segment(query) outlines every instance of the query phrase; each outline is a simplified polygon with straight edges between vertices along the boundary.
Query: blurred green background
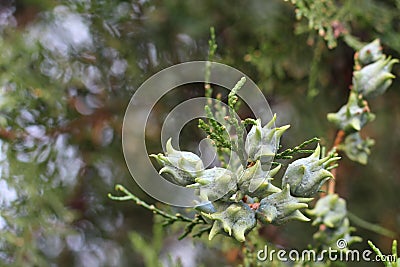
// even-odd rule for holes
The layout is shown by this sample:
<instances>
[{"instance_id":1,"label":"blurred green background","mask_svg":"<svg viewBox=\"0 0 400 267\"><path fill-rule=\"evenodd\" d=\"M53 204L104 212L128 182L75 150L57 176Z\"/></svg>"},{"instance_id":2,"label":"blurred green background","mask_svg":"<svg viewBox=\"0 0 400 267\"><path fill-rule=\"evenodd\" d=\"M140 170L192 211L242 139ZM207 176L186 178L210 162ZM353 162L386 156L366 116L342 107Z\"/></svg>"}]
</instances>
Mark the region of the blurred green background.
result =
<instances>
[{"instance_id":1,"label":"blurred green background","mask_svg":"<svg viewBox=\"0 0 400 267\"><path fill-rule=\"evenodd\" d=\"M147 202L155 202L139 189L129 174L122 155L121 128L124 113L130 98L141 83L163 68L182 62L207 59L210 27L215 27L218 46L215 61L228 64L242 71L258 83L278 117L277 125L292 124L291 129L283 136L282 147L291 147L315 136L322 137L321 144L331 146L336 128L325 119L328 112L335 112L346 102L352 75L354 50L341 38L349 32L366 43L380 37L385 53L400 58L400 0L357 0L319 1L326 7L315 9L313 21L339 33L326 42L309 24L308 18L296 19L296 9L288 2L279 0L203 1L142 0L138 1L86 0L57 1L53 0L3 0L0 4L0 160L0 266L149 266L152 258L160 259L165 264L181 261L184 266L235 266L240 260L240 245L224 237L209 242L205 236L201 239L177 241L180 226L162 230L152 227L154 219L151 213L131 203L110 201L106 195L114 190L114 184L121 183ZM378 118L366 127L364 134L376 139L367 167L343 158L338 169L337 192L348 201L348 209L359 217L387 228L400 234L400 167L400 83L397 78L386 94L370 102L371 108ZM308 224L294 222L282 227L266 227L260 234L264 240L286 248L303 249L312 242L312 233L317 230ZM160 129L166 112L184 99L203 94L202 90L187 89L183 93L168 95L161 100L157 110L158 116L149 127L146 139L150 152L161 152ZM366 240L370 239L384 251L389 252L391 239L359 227L356 233L365 240L354 248L367 249ZM197 146L192 133L183 132L182 145L196 152ZM400 67L395 65L393 72L400 77ZM194 125L195 136L202 136Z\"/></svg>"}]
</instances>

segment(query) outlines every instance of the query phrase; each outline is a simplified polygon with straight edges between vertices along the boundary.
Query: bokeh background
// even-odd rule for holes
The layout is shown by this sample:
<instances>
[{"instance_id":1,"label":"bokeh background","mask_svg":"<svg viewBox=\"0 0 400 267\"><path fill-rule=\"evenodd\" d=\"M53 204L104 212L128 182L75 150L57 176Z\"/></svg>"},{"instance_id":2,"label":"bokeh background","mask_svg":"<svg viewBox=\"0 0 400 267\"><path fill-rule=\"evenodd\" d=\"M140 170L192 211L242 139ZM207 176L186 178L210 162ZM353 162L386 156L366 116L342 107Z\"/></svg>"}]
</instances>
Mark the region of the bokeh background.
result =
<instances>
[{"instance_id":1,"label":"bokeh background","mask_svg":"<svg viewBox=\"0 0 400 267\"><path fill-rule=\"evenodd\" d=\"M122 153L121 129L124 112L130 98L141 83L163 68L182 62L207 59L210 27L215 27L218 48L214 60L237 68L257 82L278 117L278 124L291 124L291 129L283 136L283 147L291 147L315 136L321 137L321 143L330 147L335 135L334 126L326 121L326 113L335 111L346 102L352 75L354 50L344 41L345 29L365 43L380 37L386 54L400 58L400 0L355 0L319 1L327 6L315 12L315 20L339 31L335 44L328 43L309 24L308 18L297 19L295 9L291 3L280 0L204 1L142 0L138 1L88 0L1 0L0 8L0 266L156 266L160 260L164 266L175 266L180 261L183 266L236 266L240 260L240 245L222 236L209 243L208 238L176 240L183 225L162 229L150 212L129 202L115 202L107 197L117 183L123 184L138 196L151 203L155 202L138 188L128 172ZM377 117L362 133L377 140L367 166L362 166L343 157L338 170L337 190L348 202L348 210L367 221L400 233L400 167L400 83L398 78L386 94L371 101L370 106ZM317 230L308 224L294 222L280 228L268 227L259 233L264 240L285 248L303 249L312 242L312 233ZM160 128L168 110L187 98L205 94L198 85L166 96L159 103L147 131L147 146L152 153L161 151ZM358 226L356 234L365 240L354 248L367 249L366 239L372 241L387 253L392 239ZM197 152L197 142L203 135L193 122L182 133L182 147ZM400 66L395 66L393 72L400 77Z\"/></svg>"}]
</instances>

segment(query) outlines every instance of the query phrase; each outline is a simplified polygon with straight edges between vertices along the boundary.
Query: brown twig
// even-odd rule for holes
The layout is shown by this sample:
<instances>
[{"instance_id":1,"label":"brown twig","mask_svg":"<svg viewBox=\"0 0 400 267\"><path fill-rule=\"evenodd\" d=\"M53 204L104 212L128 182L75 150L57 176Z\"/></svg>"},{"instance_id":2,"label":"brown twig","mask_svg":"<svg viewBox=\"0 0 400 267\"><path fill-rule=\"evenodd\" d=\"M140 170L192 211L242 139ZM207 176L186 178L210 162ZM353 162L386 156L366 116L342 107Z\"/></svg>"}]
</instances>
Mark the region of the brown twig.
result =
<instances>
[{"instance_id":1,"label":"brown twig","mask_svg":"<svg viewBox=\"0 0 400 267\"><path fill-rule=\"evenodd\" d=\"M336 178L337 180L336 174L337 176L337 168L335 168L331 170L332 176L333 174L334 179L330 179L327 186L327 193L330 194L334 194L335 192ZM332 151L336 149L342 142L344 138L345 134L346 133L342 130L339 130L336 135L333 145L330 151ZM326 228L327 227L323 224L322 223L319 227L320 231L324 231Z\"/></svg>"},{"instance_id":2,"label":"brown twig","mask_svg":"<svg viewBox=\"0 0 400 267\"><path fill-rule=\"evenodd\" d=\"M335 191L336 179L337 179L336 175L337 173L337 169L335 168L331 170L332 176L333 174L334 179L330 179L328 185L328 194L333 194ZM342 130L339 130L336 135L333 146L331 149L331 151L335 150L342 142L344 138L345 134L346 133Z\"/></svg>"},{"instance_id":3,"label":"brown twig","mask_svg":"<svg viewBox=\"0 0 400 267\"><path fill-rule=\"evenodd\" d=\"M17 136L16 133L13 132L2 128L0 128L0 139L8 140L12 140L16 139Z\"/></svg>"}]
</instances>

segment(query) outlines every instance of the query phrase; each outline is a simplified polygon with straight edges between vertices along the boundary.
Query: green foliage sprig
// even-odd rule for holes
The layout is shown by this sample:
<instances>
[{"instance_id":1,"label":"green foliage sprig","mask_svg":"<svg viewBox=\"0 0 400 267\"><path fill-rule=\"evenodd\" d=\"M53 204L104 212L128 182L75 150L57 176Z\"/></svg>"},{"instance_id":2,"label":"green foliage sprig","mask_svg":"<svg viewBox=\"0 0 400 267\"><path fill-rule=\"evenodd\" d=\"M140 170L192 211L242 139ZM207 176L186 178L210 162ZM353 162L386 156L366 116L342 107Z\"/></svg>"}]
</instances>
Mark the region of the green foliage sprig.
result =
<instances>
[{"instance_id":1,"label":"green foliage sprig","mask_svg":"<svg viewBox=\"0 0 400 267\"><path fill-rule=\"evenodd\" d=\"M400 258L398 257L397 248L397 240L394 240L392 244L392 254L390 255L383 255L383 254L379 248L374 245L372 241L369 240L368 243L369 245L377 255L384 264L387 267L396 267L400 266Z\"/></svg>"},{"instance_id":2,"label":"green foliage sprig","mask_svg":"<svg viewBox=\"0 0 400 267\"><path fill-rule=\"evenodd\" d=\"M329 47L332 48L337 45L337 38L342 34L347 32L347 30L341 22L344 14L339 12L337 7L335 1L327 0L320 1L306 0L291 0L291 4L295 5L296 18L300 20L303 16L308 19L308 28L310 29L317 30L320 36L321 36L326 40ZM298 26L297 31L299 32L306 31Z\"/></svg>"},{"instance_id":3,"label":"green foliage sprig","mask_svg":"<svg viewBox=\"0 0 400 267\"><path fill-rule=\"evenodd\" d=\"M178 239L182 239L189 234L193 232L195 226L200 226L206 224L205 220L200 216L196 216L192 218L187 217L179 213L173 214L168 213L160 209L153 205L147 203L142 200L133 194L127 189L121 185L116 185L115 190L123 193L123 196L115 196L111 194L108 194L108 198L119 201L125 201L130 200L134 201L137 205L141 206L151 211L156 215L158 215L164 219L162 223L163 226L167 226L178 222L182 222L187 223L183 233ZM194 237L200 237L204 232L209 231L212 227L206 227L201 229L196 233L193 234Z\"/></svg>"}]
</instances>

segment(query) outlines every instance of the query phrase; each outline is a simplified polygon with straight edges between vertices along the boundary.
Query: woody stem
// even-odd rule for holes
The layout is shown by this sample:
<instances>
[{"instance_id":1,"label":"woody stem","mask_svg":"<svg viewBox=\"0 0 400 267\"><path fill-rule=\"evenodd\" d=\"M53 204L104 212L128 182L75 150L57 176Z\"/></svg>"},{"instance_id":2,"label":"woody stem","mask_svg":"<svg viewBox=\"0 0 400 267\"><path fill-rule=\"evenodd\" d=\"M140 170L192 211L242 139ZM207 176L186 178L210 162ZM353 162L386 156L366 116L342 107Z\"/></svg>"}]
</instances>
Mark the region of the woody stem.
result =
<instances>
[{"instance_id":1,"label":"woody stem","mask_svg":"<svg viewBox=\"0 0 400 267\"><path fill-rule=\"evenodd\" d=\"M337 180L336 173L337 175L337 170L335 167L331 172L334 178L329 180L328 189L328 194L332 194L335 192L336 178ZM345 135L345 133L343 130L339 130L336 135L334 143L332 148L331 151L337 148L342 142Z\"/></svg>"}]
</instances>

